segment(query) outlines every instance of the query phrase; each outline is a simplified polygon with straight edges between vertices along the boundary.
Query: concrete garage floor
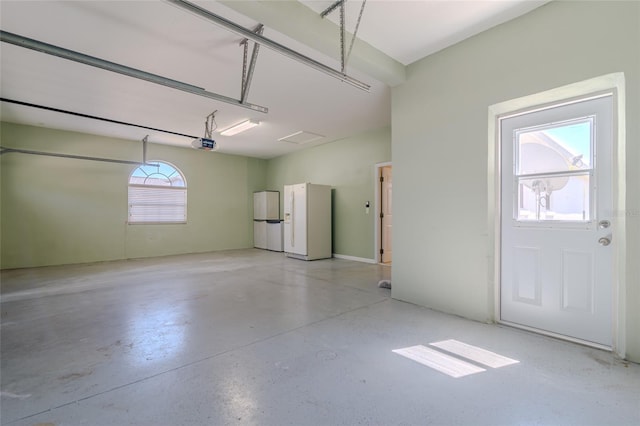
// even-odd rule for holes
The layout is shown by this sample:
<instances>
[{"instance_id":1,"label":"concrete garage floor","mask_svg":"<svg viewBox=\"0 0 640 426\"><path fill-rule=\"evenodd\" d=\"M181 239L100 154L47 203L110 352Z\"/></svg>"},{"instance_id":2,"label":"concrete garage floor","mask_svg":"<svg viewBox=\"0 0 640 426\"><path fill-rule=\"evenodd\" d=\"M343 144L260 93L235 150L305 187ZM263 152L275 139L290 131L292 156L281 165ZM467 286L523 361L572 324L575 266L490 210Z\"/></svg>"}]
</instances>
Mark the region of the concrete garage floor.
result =
<instances>
[{"instance_id":1,"label":"concrete garage floor","mask_svg":"<svg viewBox=\"0 0 640 426\"><path fill-rule=\"evenodd\" d=\"M152 259L7 271L2 272L1 380L3 425L507 425L640 425L640 366L617 359L611 353L505 327L474 322L391 299L389 290L377 288L378 279L389 278L390 268L336 259L310 262L287 259L281 254L253 249ZM456 379L397 354L391 350L453 339L515 359L520 362Z\"/></svg>"}]
</instances>

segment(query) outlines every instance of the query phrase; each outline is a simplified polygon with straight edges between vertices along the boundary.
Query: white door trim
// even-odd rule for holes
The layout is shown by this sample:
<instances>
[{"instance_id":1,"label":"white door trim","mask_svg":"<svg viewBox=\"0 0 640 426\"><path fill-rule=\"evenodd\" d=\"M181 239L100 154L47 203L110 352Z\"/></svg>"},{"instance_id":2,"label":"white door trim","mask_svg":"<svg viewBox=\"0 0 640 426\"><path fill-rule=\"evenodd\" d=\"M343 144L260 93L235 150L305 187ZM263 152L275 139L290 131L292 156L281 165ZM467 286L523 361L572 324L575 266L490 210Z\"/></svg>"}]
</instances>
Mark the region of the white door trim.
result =
<instances>
[{"instance_id":1,"label":"white door trim","mask_svg":"<svg viewBox=\"0 0 640 426\"><path fill-rule=\"evenodd\" d=\"M612 216L616 222L617 231L612 280L613 286L613 350L624 359L626 352L626 322L625 318L626 294L626 227L625 220L626 180L625 157L626 135L625 104L625 81L623 73L612 73L531 95L491 105L488 112L488 220L489 286L493 290L492 307L495 322L500 322L500 243L501 239L500 194L500 119L545 108L553 104L556 105L565 101L569 102L593 95L608 93L613 95L614 112L613 161L613 183L614 212Z\"/></svg>"},{"instance_id":2,"label":"white door trim","mask_svg":"<svg viewBox=\"0 0 640 426\"><path fill-rule=\"evenodd\" d=\"M392 162L384 162L382 163L376 163L374 167L374 190L375 196L374 213L375 217L374 222L374 249L373 258L375 262L381 264L380 247L380 238L381 220L379 216L379 211L381 200L381 187L379 179L380 173L382 168L388 166L392 166Z\"/></svg>"}]
</instances>

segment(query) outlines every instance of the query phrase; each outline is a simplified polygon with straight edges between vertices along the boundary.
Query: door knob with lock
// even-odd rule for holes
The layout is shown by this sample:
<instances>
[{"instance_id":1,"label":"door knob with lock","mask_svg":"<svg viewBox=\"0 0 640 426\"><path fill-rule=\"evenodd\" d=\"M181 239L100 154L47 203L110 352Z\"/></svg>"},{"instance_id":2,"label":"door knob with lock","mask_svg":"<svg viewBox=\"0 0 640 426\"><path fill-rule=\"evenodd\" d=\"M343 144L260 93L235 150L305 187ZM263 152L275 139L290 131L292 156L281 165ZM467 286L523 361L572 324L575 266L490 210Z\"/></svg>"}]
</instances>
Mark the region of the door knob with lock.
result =
<instances>
[{"instance_id":1,"label":"door knob with lock","mask_svg":"<svg viewBox=\"0 0 640 426\"><path fill-rule=\"evenodd\" d=\"M607 246L611 243L611 239L607 237L601 237L598 241L599 244L603 246Z\"/></svg>"}]
</instances>

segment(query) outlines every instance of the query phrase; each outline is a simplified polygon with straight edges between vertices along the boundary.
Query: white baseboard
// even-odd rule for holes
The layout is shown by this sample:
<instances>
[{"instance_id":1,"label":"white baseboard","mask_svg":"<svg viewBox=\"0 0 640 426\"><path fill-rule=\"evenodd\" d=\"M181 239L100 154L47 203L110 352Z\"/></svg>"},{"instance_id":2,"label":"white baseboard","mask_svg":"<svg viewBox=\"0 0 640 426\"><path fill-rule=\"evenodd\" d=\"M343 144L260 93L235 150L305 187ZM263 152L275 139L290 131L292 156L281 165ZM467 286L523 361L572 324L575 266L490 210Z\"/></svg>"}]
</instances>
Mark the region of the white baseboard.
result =
<instances>
[{"instance_id":1,"label":"white baseboard","mask_svg":"<svg viewBox=\"0 0 640 426\"><path fill-rule=\"evenodd\" d=\"M335 258L347 260L355 261L372 264L376 264L377 263L374 259L364 258L352 256L337 254L333 253L335 254L331 255Z\"/></svg>"}]
</instances>

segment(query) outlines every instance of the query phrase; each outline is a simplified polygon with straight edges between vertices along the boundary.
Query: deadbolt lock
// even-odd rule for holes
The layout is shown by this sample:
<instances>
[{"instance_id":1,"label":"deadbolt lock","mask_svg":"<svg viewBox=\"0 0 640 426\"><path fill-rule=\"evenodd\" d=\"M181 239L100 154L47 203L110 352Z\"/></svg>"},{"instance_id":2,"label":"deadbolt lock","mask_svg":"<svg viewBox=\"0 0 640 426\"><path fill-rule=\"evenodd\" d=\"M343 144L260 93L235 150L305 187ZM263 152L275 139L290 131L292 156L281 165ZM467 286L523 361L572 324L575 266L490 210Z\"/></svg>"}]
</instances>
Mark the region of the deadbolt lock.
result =
<instances>
[{"instance_id":1,"label":"deadbolt lock","mask_svg":"<svg viewBox=\"0 0 640 426\"><path fill-rule=\"evenodd\" d=\"M611 223L610 221L606 220L602 220L598 223L598 227L601 229L605 229L610 227Z\"/></svg>"}]
</instances>

